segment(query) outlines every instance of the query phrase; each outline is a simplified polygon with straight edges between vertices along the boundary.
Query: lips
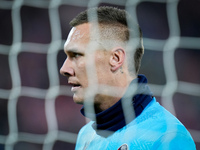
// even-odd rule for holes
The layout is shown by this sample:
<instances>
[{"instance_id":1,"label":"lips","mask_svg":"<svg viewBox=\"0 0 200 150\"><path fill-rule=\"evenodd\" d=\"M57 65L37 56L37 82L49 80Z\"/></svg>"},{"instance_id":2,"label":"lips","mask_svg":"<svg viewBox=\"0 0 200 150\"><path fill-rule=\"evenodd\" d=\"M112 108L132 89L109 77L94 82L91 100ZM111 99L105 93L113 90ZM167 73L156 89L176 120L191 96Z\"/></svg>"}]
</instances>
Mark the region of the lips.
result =
<instances>
[{"instance_id":1,"label":"lips","mask_svg":"<svg viewBox=\"0 0 200 150\"><path fill-rule=\"evenodd\" d=\"M74 92L78 90L81 86L79 85L74 85L73 87L72 85L71 91Z\"/></svg>"},{"instance_id":2,"label":"lips","mask_svg":"<svg viewBox=\"0 0 200 150\"><path fill-rule=\"evenodd\" d=\"M72 92L76 92L81 86L79 83L71 82L68 83L72 86L71 90Z\"/></svg>"}]
</instances>

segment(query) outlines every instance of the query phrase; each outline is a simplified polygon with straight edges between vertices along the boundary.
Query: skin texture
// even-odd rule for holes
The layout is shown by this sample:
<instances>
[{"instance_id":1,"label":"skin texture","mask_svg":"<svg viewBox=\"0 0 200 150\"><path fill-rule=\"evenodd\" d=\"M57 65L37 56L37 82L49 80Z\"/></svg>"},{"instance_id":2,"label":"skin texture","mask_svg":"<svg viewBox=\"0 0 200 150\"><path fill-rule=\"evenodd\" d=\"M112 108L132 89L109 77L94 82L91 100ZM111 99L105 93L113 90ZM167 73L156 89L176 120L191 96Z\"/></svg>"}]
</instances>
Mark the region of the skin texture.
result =
<instances>
[{"instance_id":1,"label":"skin texture","mask_svg":"<svg viewBox=\"0 0 200 150\"><path fill-rule=\"evenodd\" d=\"M65 43L64 48L67 57L60 70L60 73L68 78L68 82L72 87L71 91L74 93L73 98L74 102L79 104L83 104L88 101L87 89L89 90L89 94L94 94L94 105L96 110L101 111L106 110L117 102L123 95L127 87L130 83L135 77L131 76L128 71L125 59L126 59L126 53L123 47L118 45L115 47L110 47L110 49L105 50L102 41L96 39L94 34L90 34L93 29L94 25L89 23L85 23L72 28ZM101 88L101 85L104 85L112 87L118 87L117 89ZM88 89L89 86L92 89Z\"/></svg>"}]
</instances>

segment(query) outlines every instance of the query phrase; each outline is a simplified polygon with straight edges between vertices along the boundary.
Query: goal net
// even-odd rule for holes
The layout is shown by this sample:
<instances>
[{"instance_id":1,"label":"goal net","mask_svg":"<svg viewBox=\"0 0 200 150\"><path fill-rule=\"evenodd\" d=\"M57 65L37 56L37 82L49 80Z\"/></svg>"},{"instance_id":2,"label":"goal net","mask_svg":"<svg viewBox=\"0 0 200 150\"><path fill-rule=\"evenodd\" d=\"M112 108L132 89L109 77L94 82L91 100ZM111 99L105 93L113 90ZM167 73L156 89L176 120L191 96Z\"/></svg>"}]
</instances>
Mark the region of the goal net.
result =
<instances>
[{"instance_id":1,"label":"goal net","mask_svg":"<svg viewBox=\"0 0 200 150\"><path fill-rule=\"evenodd\" d=\"M63 51L63 45L71 28L68 24L78 13L90 7L101 6L113 6L126 9L131 14L135 16L136 20L142 28L145 51L141 66L140 73L147 76L151 90L158 101L162 105L173 114L184 124L191 134L195 142L198 150L200 147L200 68L199 70L200 60L200 1L176 0L112 0L108 1L88 0L0 0L0 69L1 73L0 84L0 150L55 150L74 149L78 132L87 121L80 113L81 106L73 103L70 87L67 83L67 78L63 77L59 74L59 70L66 57Z\"/></svg>"}]
</instances>

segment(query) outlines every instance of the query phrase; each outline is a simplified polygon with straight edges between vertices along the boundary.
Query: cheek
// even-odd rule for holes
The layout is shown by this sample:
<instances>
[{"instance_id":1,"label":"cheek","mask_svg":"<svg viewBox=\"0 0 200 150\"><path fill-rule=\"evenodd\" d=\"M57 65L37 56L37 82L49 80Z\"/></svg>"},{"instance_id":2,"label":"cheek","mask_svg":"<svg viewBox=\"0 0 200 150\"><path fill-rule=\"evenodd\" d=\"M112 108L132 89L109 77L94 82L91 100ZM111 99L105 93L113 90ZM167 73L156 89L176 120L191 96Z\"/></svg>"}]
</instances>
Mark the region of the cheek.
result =
<instances>
[{"instance_id":1,"label":"cheek","mask_svg":"<svg viewBox=\"0 0 200 150\"><path fill-rule=\"evenodd\" d=\"M98 82L102 84L105 83L107 83L107 81L110 77L110 72L108 63L106 63L105 59L104 61L100 61L96 62L96 69L98 78Z\"/></svg>"},{"instance_id":2,"label":"cheek","mask_svg":"<svg viewBox=\"0 0 200 150\"><path fill-rule=\"evenodd\" d=\"M76 75L82 78L84 78L82 77L86 78L86 63L83 61L78 61L76 65L77 66L76 71Z\"/></svg>"},{"instance_id":3,"label":"cheek","mask_svg":"<svg viewBox=\"0 0 200 150\"><path fill-rule=\"evenodd\" d=\"M83 70L85 67L85 61L84 61L81 59L77 61L76 64L76 65L79 70Z\"/></svg>"},{"instance_id":4,"label":"cheek","mask_svg":"<svg viewBox=\"0 0 200 150\"><path fill-rule=\"evenodd\" d=\"M86 69L86 64L84 60L82 59L80 59L80 60L76 62L75 76L77 77L80 82L81 82L82 86L86 87L88 83L88 79Z\"/></svg>"}]
</instances>

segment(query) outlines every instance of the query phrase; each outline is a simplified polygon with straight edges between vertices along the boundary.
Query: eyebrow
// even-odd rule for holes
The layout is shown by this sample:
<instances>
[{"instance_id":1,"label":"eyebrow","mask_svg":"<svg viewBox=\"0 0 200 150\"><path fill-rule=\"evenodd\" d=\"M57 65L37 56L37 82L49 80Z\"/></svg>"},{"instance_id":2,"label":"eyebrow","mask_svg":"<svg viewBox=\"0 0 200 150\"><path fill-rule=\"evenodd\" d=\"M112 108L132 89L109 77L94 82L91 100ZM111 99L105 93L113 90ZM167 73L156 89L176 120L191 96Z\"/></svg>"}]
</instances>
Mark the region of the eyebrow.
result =
<instances>
[{"instance_id":1,"label":"eyebrow","mask_svg":"<svg viewBox=\"0 0 200 150\"><path fill-rule=\"evenodd\" d=\"M67 53L75 53L80 52L78 49L74 48L72 49L64 49L64 52Z\"/></svg>"}]
</instances>

